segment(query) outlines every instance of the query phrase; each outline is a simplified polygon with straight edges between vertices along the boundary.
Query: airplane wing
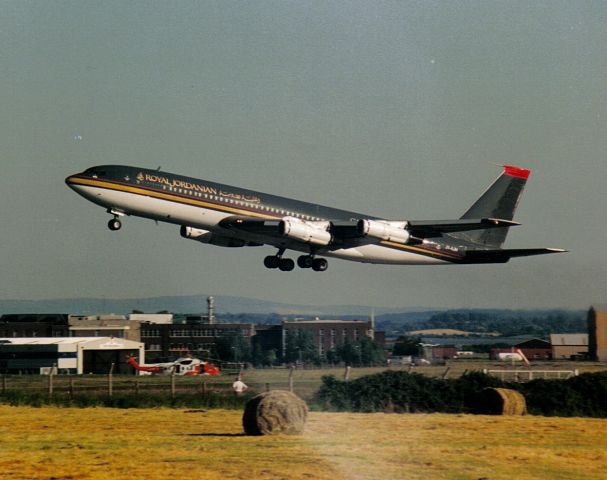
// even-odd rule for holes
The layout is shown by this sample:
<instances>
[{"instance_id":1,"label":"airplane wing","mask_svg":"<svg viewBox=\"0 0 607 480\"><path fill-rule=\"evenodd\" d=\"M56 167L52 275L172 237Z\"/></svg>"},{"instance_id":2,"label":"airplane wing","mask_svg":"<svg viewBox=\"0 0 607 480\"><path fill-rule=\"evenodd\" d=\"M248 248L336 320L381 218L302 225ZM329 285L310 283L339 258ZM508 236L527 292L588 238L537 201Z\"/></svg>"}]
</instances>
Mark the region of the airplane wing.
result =
<instances>
[{"instance_id":1,"label":"airplane wing","mask_svg":"<svg viewBox=\"0 0 607 480\"><path fill-rule=\"evenodd\" d=\"M272 219L266 220L252 217L235 216L224 219L220 222L220 226L237 234L245 233L254 236L256 240L260 240L266 243L278 246L297 249L298 246L309 245L314 242L308 242L296 238L284 236L281 225L284 219ZM353 247L370 243L374 243L378 240L362 238L357 229L357 221L339 221L309 222L304 223L309 226L316 226L319 232L323 232L331 240L324 243L316 244L317 248L327 251Z\"/></svg>"},{"instance_id":2,"label":"airplane wing","mask_svg":"<svg viewBox=\"0 0 607 480\"><path fill-rule=\"evenodd\" d=\"M531 248L529 249L509 249L487 250L470 250L466 251L463 263L506 263L512 258L517 257L538 255L567 252L568 250L552 248Z\"/></svg>"},{"instance_id":3,"label":"airplane wing","mask_svg":"<svg viewBox=\"0 0 607 480\"><path fill-rule=\"evenodd\" d=\"M473 230L495 228L501 228L519 225L518 223L509 220L490 218L483 218L479 219L465 219L430 221L400 221L410 235L414 243L426 238L439 237L447 233L459 232ZM360 226L358 221L329 220L325 222L308 222L308 224L319 223L333 236L333 242L336 248L346 248L364 244L377 243L378 239L365 236L360 230ZM281 220L266 220L250 217L233 216L225 219L220 223L221 227L231 230L272 237L282 236L280 231L281 225Z\"/></svg>"},{"instance_id":4,"label":"airplane wing","mask_svg":"<svg viewBox=\"0 0 607 480\"><path fill-rule=\"evenodd\" d=\"M450 233L474 230L496 228L501 228L521 225L519 223L509 220L493 218L482 218L478 219L463 219L435 221L407 221L407 229L413 237L422 238L438 237L445 233Z\"/></svg>"}]
</instances>

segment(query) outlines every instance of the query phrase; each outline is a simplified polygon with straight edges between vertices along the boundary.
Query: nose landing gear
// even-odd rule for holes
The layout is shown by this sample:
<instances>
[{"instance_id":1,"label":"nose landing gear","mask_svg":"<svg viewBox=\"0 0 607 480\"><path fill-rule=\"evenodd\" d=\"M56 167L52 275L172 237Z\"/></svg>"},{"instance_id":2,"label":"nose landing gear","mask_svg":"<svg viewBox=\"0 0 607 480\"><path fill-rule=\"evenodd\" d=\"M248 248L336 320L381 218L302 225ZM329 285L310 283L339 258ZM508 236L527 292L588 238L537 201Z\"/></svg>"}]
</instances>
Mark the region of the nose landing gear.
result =
<instances>
[{"instance_id":1,"label":"nose landing gear","mask_svg":"<svg viewBox=\"0 0 607 480\"><path fill-rule=\"evenodd\" d=\"M108 213L114 216L113 217L107 224L110 230L115 231L119 230L122 226L122 224L119 218L125 215L125 213L116 209L108 209L107 212Z\"/></svg>"},{"instance_id":2,"label":"nose landing gear","mask_svg":"<svg viewBox=\"0 0 607 480\"><path fill-rule=\"evenodd\" d=\"M115 231L119 230L122 226L122 224L118 217L115 217L109 221L108 224L108 228L113 231Z\"/></svg>"}]
</instances>

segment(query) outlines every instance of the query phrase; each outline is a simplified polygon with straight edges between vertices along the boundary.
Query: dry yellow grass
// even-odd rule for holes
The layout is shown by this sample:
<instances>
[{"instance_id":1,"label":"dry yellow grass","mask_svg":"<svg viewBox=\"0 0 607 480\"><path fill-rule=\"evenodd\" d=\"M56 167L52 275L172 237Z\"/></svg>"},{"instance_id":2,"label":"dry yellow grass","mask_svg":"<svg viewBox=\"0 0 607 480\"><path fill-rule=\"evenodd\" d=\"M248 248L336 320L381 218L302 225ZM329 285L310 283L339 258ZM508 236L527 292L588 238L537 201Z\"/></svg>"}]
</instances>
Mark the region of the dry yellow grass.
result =
<instances>
[{"instance_id":1,"label":"dry yellow grass","mask_svg":"<svg viewBox=\"0 0 607 480\"><path fill-rule=\"evenodd\" d=\"M241 412L216 410L190 413L172 409L141 410L37 408L0 406L0 479L158 479L181 478L206 480L233 479L317 479L321 480L382 479L529 479L595 480L607 477L607 419L570 419L535 417L496 417L440 414L408 415L311 413L304 436L242 437Z\"/></svg>"}]
</instances>

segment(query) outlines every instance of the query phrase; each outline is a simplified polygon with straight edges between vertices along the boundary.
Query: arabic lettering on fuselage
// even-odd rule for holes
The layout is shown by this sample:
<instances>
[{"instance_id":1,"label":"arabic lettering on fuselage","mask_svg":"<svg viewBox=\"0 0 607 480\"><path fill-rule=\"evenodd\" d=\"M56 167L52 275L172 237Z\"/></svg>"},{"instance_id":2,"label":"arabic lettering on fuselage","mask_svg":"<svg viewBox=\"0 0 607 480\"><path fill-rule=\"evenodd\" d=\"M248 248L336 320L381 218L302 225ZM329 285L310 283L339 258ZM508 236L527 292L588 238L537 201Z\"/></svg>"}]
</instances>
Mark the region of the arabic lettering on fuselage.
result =
<instances>
[{"instance_id":1,"label":"arabic lettering on fuselage","mask_svg":"<svg viewBox=\"0 0 607 480\"><path fill-rule=\"evenodd\" d=\"M262 202L260 198L255 196L251 196L243 195L235 193L227 192L220 190L219 195L224 197L231 198L237 200L249 202L257 202L255 203Z\"/></svg>"},{"instance_id":2,"label":"arabic lettering on fuselage","mask_svg":"<svg viewBox=\"0 0 607 480\"><path fill-rule=\"evenodd\" d=\"M210 194L243 201L259 203L262 200L258 197L229 192L225 192L214 187L194 183L176 179L168 178L163 176L146 173L143 175L139 174L137 177L138 181L145 181L165 185L174 188L182 188L188 190Z\"/></svg>"}]
</instances>

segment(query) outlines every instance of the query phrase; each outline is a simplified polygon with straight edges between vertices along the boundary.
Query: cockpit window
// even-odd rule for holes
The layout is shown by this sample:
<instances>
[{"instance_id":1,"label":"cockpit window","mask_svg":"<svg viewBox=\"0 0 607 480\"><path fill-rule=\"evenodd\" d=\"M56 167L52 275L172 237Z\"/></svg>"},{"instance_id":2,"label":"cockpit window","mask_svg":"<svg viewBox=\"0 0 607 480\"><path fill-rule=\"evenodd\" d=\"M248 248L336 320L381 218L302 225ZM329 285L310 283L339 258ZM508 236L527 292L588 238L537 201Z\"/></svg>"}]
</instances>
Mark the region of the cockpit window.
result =
<instances>
[{"instance_id":1,"label":"cockpit window","mask_svg":"<svg viewBox=\"0 0 607 480\"><path fill-rule=\"evenodd\" d=\"M106 172L102 170L95 167L93 167L86 170L85 169L84 175L88 175L94 178L106 177Z\"/></svg>"}]
</instances>

